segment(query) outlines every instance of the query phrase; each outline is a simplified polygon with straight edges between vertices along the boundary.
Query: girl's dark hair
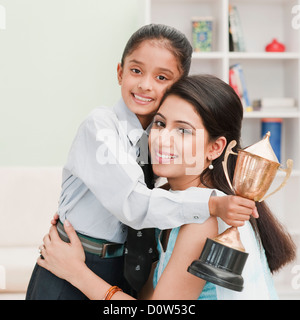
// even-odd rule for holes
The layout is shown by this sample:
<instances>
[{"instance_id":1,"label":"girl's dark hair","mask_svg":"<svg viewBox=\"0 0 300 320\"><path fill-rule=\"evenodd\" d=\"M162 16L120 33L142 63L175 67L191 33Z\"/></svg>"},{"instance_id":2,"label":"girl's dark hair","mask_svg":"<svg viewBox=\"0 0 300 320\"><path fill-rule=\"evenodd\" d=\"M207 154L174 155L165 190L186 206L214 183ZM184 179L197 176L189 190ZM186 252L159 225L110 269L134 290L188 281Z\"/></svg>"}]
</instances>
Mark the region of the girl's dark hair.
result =
<instances>
[{"instance_id":1,"label":"girl's dark hair","mask_svg":"<svg viewBox=\"0 0 300 320\"><path fill-rule=\"evenodd\" d=\"M187 77L174 84L166 93L163 98L161 104L169 95L175 95L183 99L193 105L200 116L212 142L223 135L227 140L227 144L233 140L237 140L237 146L232 150L236 152L241 148L240 144L241 130L243 115L243 109L240 99L232 88L227 84L221 80L211 75L199 75ZM286 264L295 259L295 245L290 236L285 229L272 213L265 202L257 202L256 204L259 215L258 219L251 218L250 220L257 237L260 241L265 251L269 266L271 272L277 271ZM214 170L205 169L200 176L202 183L208 187L217 189L222 191L226 194L233 194L227 182L222 165L226 148L225 147L222 155L213 161ZM228 158L228 170L230 178L232 181L237 158L232 156Z\"/></svg>"},{"instance_id":2,"label":"girl's dark hair","mask_svg":"<svg viewBox=\"0 0 300 320\"><path fill-rule=\"evenodd\" d=\"M160 24L149 24L151 25L146 25L137 30L130 38L127 43L124 50L121 61L121 65L124 65L125 58L138 48L141 43L147 40L157 40L161 41L166 48L171 51L178 60L182 72L182 76L187 76L189 72L191 63L191 58L193 50L191 44L183 33L172 27Z\"/></svg>"}]
</instances>

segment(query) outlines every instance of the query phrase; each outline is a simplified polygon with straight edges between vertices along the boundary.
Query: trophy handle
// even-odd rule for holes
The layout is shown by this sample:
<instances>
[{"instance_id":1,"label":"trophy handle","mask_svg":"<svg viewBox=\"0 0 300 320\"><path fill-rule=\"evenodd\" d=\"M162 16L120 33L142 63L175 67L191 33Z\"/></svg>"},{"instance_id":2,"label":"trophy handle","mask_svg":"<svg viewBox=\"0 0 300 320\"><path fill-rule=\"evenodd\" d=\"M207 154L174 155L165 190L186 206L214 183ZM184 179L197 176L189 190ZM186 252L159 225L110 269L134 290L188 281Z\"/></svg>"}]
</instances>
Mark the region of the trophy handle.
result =
<instances>
[{"instance_id":1,"label":"trophy handle","mask_svg":"<svg viewBox=\"0 0 300 320\"><path fill-rule=\"evenodd\" d=\"M228 158L230 154L237 155L237 153L236 153L231 150L236 146L237 142L234 140L228 144L225 154L224 159L224 161L222 163L224 172L228 183L233 192L235 192L233 188L232 184L229 177L227 165Z\"/></svg>"},{"instance_id":2,"label":"trophy handle","mask_svg":"<svg viewBox=\"0 0 300 320\"><path fill-rule=\"evenodd\" d=\"M289 159L287 161L287 168L285 169L279 168L279 170L285 172L286 174L284 180L280 186L268 195L264 196L259 202L262 202L285 186L291 174L293 166L293 160Z\"/></svg>"}]
</instances>

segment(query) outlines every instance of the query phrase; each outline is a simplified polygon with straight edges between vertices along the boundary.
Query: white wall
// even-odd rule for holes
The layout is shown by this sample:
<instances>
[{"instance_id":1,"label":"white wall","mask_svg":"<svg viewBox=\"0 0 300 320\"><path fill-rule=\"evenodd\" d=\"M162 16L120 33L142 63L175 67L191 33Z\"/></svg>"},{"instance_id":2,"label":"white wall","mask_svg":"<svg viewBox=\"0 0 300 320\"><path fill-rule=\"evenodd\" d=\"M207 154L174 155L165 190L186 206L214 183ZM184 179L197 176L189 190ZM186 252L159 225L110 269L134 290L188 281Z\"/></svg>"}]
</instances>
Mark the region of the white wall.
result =
<instances>
[{"instance_id":1,"label":"white wall","mask_svg":"<svg viewBox=\"0 0 300 320\"><path fill-rule=\"evenodd\" d=\"M64 164L70 146L79 124L91 109L99 105L112 105L120 98L120 91L117 83L116 68L128 38L139 26L140 4L141 0L0 0L0 6L4 7L6 14L6 30L0 29L0 166L60 166Z\"/></svg>"}]
</instances>

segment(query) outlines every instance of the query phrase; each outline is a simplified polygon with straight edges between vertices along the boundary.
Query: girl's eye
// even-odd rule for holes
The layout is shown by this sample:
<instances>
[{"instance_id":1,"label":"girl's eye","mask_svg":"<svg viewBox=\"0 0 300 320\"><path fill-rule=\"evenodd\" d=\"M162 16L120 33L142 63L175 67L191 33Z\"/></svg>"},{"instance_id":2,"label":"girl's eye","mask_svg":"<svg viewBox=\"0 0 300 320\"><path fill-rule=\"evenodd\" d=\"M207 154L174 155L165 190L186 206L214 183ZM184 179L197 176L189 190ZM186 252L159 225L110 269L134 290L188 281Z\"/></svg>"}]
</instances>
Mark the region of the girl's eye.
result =
<instances>
[{"instance_id":1,"label":"girl's eye","mask_svg":"<svg viewBox=\"0 0 300 320\"><path fill-rule=\"evenodd\" d=\"M168 79L164 76L160 75L156 77L158 78L156 79L163 81L167 80Z\"/></svg>"},{"instance_id":2,"label":"girl's eye","mask_svg":"<svg viewBox=\"0 0 300 320\"><path fill-rule=\"evenodd\" d=\"M140 74L142 72L138 69L134 68L130 70L132 71L132 72L136 74Z\"/></svg>"}]
</instances>

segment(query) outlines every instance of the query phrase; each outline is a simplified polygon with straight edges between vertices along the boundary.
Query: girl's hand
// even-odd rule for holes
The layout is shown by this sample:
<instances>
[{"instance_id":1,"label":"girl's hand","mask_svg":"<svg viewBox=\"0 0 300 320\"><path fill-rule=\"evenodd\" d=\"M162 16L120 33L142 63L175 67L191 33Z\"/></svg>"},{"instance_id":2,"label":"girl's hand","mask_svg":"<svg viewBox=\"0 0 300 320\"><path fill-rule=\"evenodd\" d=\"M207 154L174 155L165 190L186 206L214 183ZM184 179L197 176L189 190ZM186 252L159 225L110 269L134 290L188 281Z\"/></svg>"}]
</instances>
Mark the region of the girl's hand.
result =
<instances>
[{"instance_id":1,"label":"girl's hand","mask_svg":"<svg viewBox=\"0 0 300 320\"><path fill-rule=\"evenodd\" d=\"M56 225L59 219L59 217L58 213L55 213L51 221L52 226L53 225Z\"/></svg>"},{"instance_id":2,"label":"girl's hand","mask_svg":"<svg viewBox=\"0 0 300 320\"><path fill-rule=\"evenodd\" d=\"M57 231L56 226L51 226L49 233L43 239L44 243L40 248L41 257L38 257L37 264L44 268L53 273L60 278L64 279L70 282L75 278L80 276L80 270L86 267L85 262L85 255L80 241L74 229L70 223L66 220L64 224L64 228L70 240L70 243L67 243L61 240L59 236Z\"/></svg>"},{"instance_id":3,"label":"girl's hand","mask_svg":"<svg viewBox=\"0 0 300 320\"><path fill-rule=\"evenodd\" d=\"M255 218L259 217L256 206L254 201L238 196L234 196L230 195L230 196L215 197L211 197L209 201L209 207L211 215L219 217L226 223L231 226L239 227L244 225L245 221L249 220L251 215Z\"/></svg>"}]
</instances>

